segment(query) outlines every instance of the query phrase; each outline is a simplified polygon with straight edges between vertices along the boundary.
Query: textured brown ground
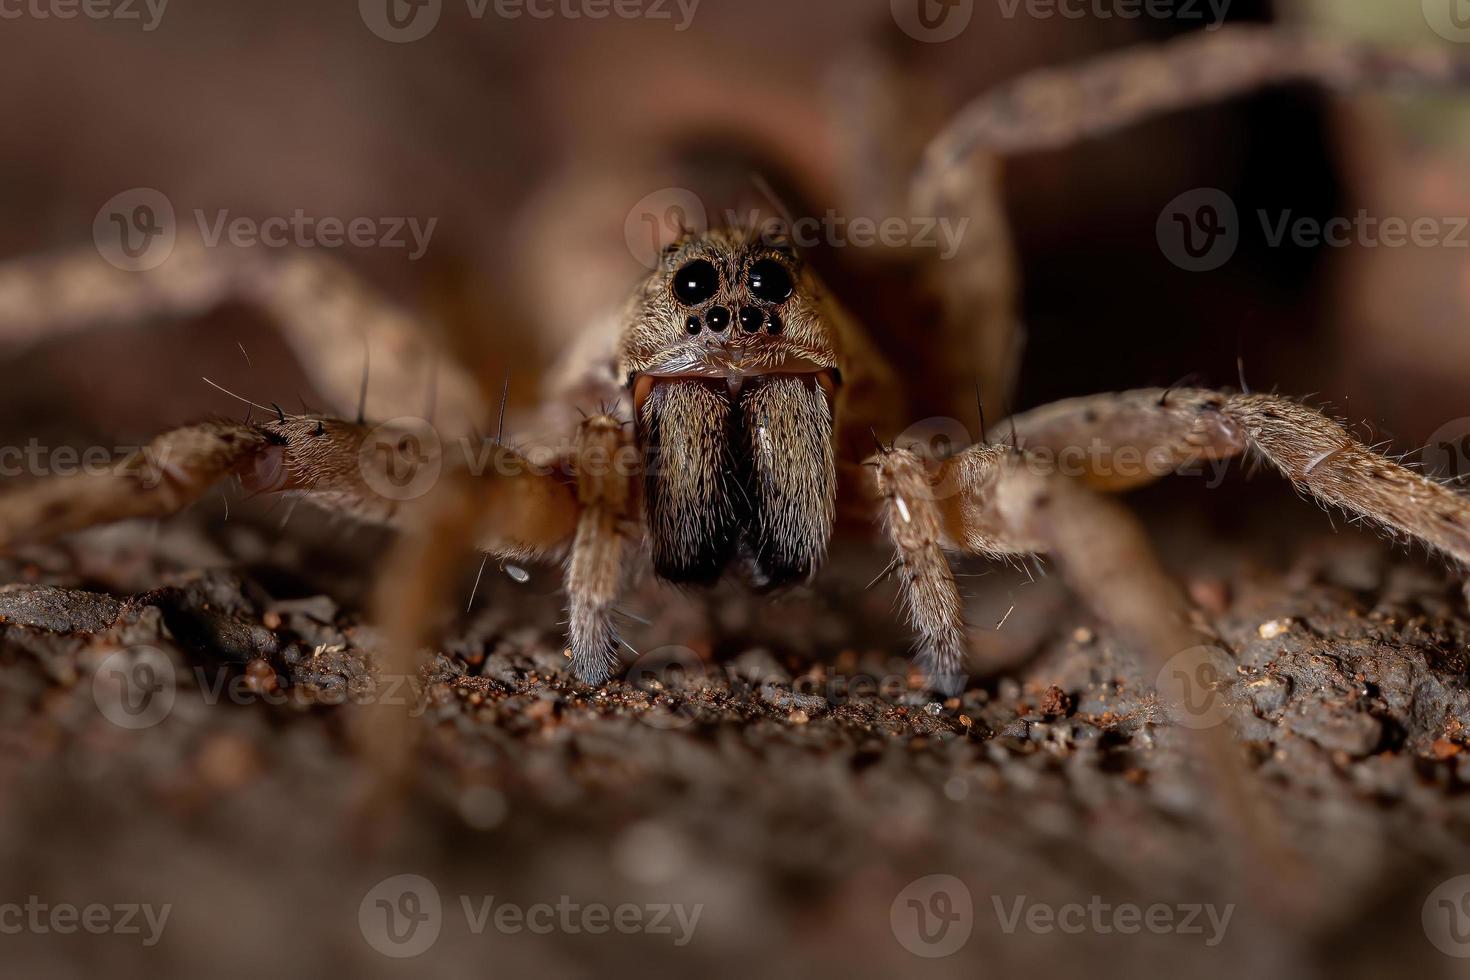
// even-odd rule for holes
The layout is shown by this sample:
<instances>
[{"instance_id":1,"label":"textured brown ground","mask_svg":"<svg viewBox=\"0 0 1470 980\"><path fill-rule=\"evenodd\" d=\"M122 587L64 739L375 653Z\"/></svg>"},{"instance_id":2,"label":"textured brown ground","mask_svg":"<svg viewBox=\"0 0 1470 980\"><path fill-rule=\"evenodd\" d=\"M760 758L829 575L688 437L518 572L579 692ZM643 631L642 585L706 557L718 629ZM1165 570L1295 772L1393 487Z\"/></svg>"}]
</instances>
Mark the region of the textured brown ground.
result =
<instances>
[{"instance_id":1,"label":"textured brown ground","mask_svg":"<svg viewBox=\"0 0 1470 980\"><path fill-rule=\"evenodd\" d=\"M1316 512L1272 488L1264 502L1306 533L1211 529L1173 503L1177 490L1141 501L1164 512L1166 550L1239 665L1223 689L1277 833L1306 859L1305 904L1279 868L1242 836L1179 749L1185 737L1142 692L1142 671L1056 583L1007 571L966 579L981 674L962 699L933 706L904 682L904 635L889 620L890 587L863 590L883 558L844 549L819 589L772 605L723 589L708 605L647 586L630 601L635 645L646 651L673 643L718 665L703 681L584 688L564 673L552 569L519 584L493 567L432 673L418 779L395 813L361 816L372 769L352 749L341 692L371 690L373 635L360 618L365 569L382 543L296 514L287 530L251 507L221 525L215 505L162 528L114 528L0 563L0 633L0 901L173 903L162 942L148 950L131 936L0 935L9 976L342 975L651 975L1050 976L1079 971L1106 976L1455 976L1463 966L1430 946L1419 918L1434 885L1470 868L1468 621L1455 584L1431 561L1396 554L1356 531L1332 537ZM693 941L681 948L663 935L471 934L457 896L514 902L703 903ZM1005 933L992 903L1237 903L1222 943L1207 948L1204 935ZM410 961L381 957L359 931L358 904L379 880L407 872L431 879L446 903L443 933L430 951ZM114 726L97 709L92 676L108 652L142 643L171 657L181 690L165 721L138 732ZM890 924L890 908L908 883L931 873L958 877L974 899L974 934L955 956L929 961L906 952ZM287 704L206 702L195 673L282 688Z\"/></svg>"}]
</instances>

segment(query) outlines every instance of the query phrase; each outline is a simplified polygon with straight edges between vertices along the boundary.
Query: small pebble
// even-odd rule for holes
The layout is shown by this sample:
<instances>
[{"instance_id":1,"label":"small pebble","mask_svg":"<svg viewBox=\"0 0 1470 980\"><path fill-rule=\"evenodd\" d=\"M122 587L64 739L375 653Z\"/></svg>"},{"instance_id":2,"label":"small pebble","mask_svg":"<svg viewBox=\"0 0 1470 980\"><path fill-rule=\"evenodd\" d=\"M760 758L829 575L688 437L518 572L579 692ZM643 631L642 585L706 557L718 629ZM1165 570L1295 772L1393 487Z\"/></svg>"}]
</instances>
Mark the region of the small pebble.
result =
<instances>
[{"instance_id":1,"label":"small pebble","mask_svg":"<svg viewBox=\"0 0 1470 980\"><path fill-rule=\"evenodd\" d=\"M1263 639L1269 640L1278 638L1291 630L1292 619L1279 619L1264 623L1258 627L1258 635Z\"/></svg>"},{"instance_id":2,"label":"small pebble","mask_svg":"<svg viewBox=\"0 0 1470 980\"><path fill-rule=\"evenodd\" d=\"M1061 688L1053 685L1044 692L1040 704L1039 710L1045 717L1060 717L1069 714L1071 707L1071 699Z\"/></svg>"},{"instance_id":3,"label":"small pebble","mask_svg":"<svg viewBox=\"0 0 1470 980\"><path fill-rule=\"evenodd\" d=\"M1431 744L1430 753L1436 760L1445 760L1459 755L1462 750L1461 746L1448 740L1440 739Z\"/></svg>"}]
</instances>

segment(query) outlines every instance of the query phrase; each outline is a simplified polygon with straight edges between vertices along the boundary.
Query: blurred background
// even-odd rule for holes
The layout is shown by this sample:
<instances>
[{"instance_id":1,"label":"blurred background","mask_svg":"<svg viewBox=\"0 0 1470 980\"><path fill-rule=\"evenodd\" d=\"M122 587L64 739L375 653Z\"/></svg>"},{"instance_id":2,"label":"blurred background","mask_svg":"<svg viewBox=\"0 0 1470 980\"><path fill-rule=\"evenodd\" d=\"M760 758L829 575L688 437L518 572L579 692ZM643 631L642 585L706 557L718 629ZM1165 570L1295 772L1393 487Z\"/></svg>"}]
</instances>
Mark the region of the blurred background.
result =
<instances>
[{"instance_id":1,"label":"blurred background","mask_svg":"<svg viewBox=\"0 0 1470 980\"><path fill-rule=\"evenodd\" d=\"M1384 962L1412 962L1423 975L1459 975L1419 935L1422 875L1456 850L1428 832L1421 853L1336 797L1315 818L1336 830L1344 902L1321 917L1313 958L1269 930L1270 909L1243 911L1228 949L1213 956L1191 937L1002 936L980 882L1062 903L1101 892L1142 902L1212 894L1221 862L1200 800L1136 798L1047 762L1006 770L985 745L923 727L922 706L793 735L753 709L682 741L640 725L557 736L561 697L522 689L486 727L445 709L407 828L386 850L360 850L353 831L362 787L336 717L193 705L144 735L87 727L55 691L83 650L5 633L9 671L0 784L0 905L40 892L54 901L173 901L176 927L155 950L123 937L0 936L0 959L19 976L301 973L489 975L535 970L580 976L665 972L880 975L1188 969L1199 975L1367 975ZM957 36L934 44L901 31L900 0L646 0L640 16L591 18L592 0L556 0L515 18L459 0L174 0L90 15L59 0L0 1L0 260L89 247L99 208L136 187L160 191L180 214L433 220L426 249L343 246L333 253L392 297L464 336L482 376L512 375L512 413L530 408L547 367L640 276L625 224L639 202L698 171L760 172L803 214L843 208L851 149L839 122L854 60L875 48L893 52L936 122L985 89L1033 69L1205 28L1220 9L1230 22L1278 22L1359 38L1462 47L1456 0L1240 0L1130 19L1102 0L1068 8L960 0L969 20ZM1191 382L1278 390L1327 402L1400 452L1438 445L1437 472L1470 474L1469 248L1272 245L1255 215L1324 221L1339 216L1470 216L1470 99L1329 95L1292 86L1157 120L1095 142L1006 161L1006 207L1017 243L1027 337L1014 408L1101 390ZM0 442L124 445L238 405L197 379L205 375L261 403L323 405L275 327L255 310L231 304L190 316L9 344L0 398ZM284 545L259 532L201 545L163 532L147 538L96 538L93 551L7 564L12 577L143 592L163 573L247 559L255 578L298 603L317 588L343 604L314 612L261 599L251 583L194 582L216 606L271 615L323 646L369 644L367 628L342 623L366 588L361 554L343 556L331 530ZM688 951L648 934L613 947L592 936L485 938L455 927L422 959L386 958L358 928L356 899L402 872L430 877L448 909L503 889L518 901L689 901L710 910ZM1164 550L1212 569L1236 567L1219 541L1265 508L1279 527L1317 521L1284 484L1232 484L1233 495L1158 488L1138 500L1183 522ZM550 578L532 598L493 574L462 648L532 673L558 670ZM988 624L1016 612L1012 632L976 641L996 673L1035 654L1040 629L1083 687L1107 674L1075 655L1085 621L1045 582L1018 613L1010 579L980 599ZM894 894L938 870L964 877L988 926L960 955L928 960L887 917ZM1157 230L1169 203L1200 187L1224 190L1243 216L1238 250L1222 268L1196 273L1171 262ZM723 603L721 654L755 645L864 649L839 608L771 617L735 598ZM1326 559L1345 593L1389 580L1376 541L1356 540ZM1371 952L1352 935L1377 915L1412 945ZM835 285L863 294L862 255L824 255ZM985 699L1037 702L1040 690L990 678ZM844 594L871 623L889 614L859 584ZM1291 565L1275 539L1257 547L1267 567ZM1437 639L1463 672L1463 631ZM1128 874L1106 864L1117 848L1142 862ZM807 717L798 701L770 705L771 717ZM926 891L917 900L937 916L952 910ZM930 338L887 335L893 349ZM1434 795L1414 814L1445 812Z\"/></svg>"}]
</instances>

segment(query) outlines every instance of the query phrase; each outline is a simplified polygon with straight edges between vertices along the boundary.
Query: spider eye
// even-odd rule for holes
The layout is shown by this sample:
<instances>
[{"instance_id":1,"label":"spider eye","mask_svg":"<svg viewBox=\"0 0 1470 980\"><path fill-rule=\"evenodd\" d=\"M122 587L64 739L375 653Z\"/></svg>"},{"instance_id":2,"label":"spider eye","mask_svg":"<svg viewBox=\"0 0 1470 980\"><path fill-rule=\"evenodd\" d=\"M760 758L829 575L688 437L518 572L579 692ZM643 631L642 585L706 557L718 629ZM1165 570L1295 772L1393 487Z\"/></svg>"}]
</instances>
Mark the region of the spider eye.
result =
<instances>
[{"instance_id":1,"label":"spider eye","mask_svg":"<svg viewBox=\"0 0 1470 980\"><path fill-rule=\"evenodd\" d=\"M791 275L784 266L775 260L765 259L757 262L750 268L748 276L749 290L759 299L773 303L781 303L789 299L794 291L794 285Z\"/></svg>"},{"instance_id":2,"label":"spider eye","mask_svg":"<svg viewBox=\"0 0 1470 980\"><path fill-rule=\"evenodd\" d=\"M680 303L686 306L696 306L713 297L720 288L720 276L714 265L706 260L696 260L685 265L676 272L673 283L674 294Z\"/></svg>"}]
</instances>

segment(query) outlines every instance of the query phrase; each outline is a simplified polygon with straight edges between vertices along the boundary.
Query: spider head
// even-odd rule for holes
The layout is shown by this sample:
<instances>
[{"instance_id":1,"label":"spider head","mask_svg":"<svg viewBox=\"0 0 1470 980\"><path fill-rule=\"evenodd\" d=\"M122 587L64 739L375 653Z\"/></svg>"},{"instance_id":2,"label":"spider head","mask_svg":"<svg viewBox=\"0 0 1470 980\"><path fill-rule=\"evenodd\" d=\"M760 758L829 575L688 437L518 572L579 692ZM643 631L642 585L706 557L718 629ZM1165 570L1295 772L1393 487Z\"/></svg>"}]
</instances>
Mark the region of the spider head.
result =
<instances>
[{"instance_id":1,"label":"spider head","mask_svg":"<svg viewBox=\"0 0 1470 980\"><path fill-rule=\"evenodd\" d=\"M810 376L832 395L839 378L837 340L824 312L823 287L788 242L740 229L684 237L664 250L662 266L644 281L633 300L620 350L622 373L632 384L637 410L660 379L721 379L737 395L747 379L783 375Z\"/></svg>"},{"instance_id":2,"label":"spider head","mask_svg":"<svg viewBox=\"0 0 1470 980\"><path fill-rule=\"evenodd\" d=\"M824 558L834 512L833 410L840 378L838 345L819 280L788 244L736 229L681 239L665 250L662 265L640 285L631 303L620 348L620 368L630 387L641 441L648 458L644 498L655 567L661 577L680 583L712 583L739 557L756 586L773 587L808 578Z\"/></svg>"}]
</instances>

